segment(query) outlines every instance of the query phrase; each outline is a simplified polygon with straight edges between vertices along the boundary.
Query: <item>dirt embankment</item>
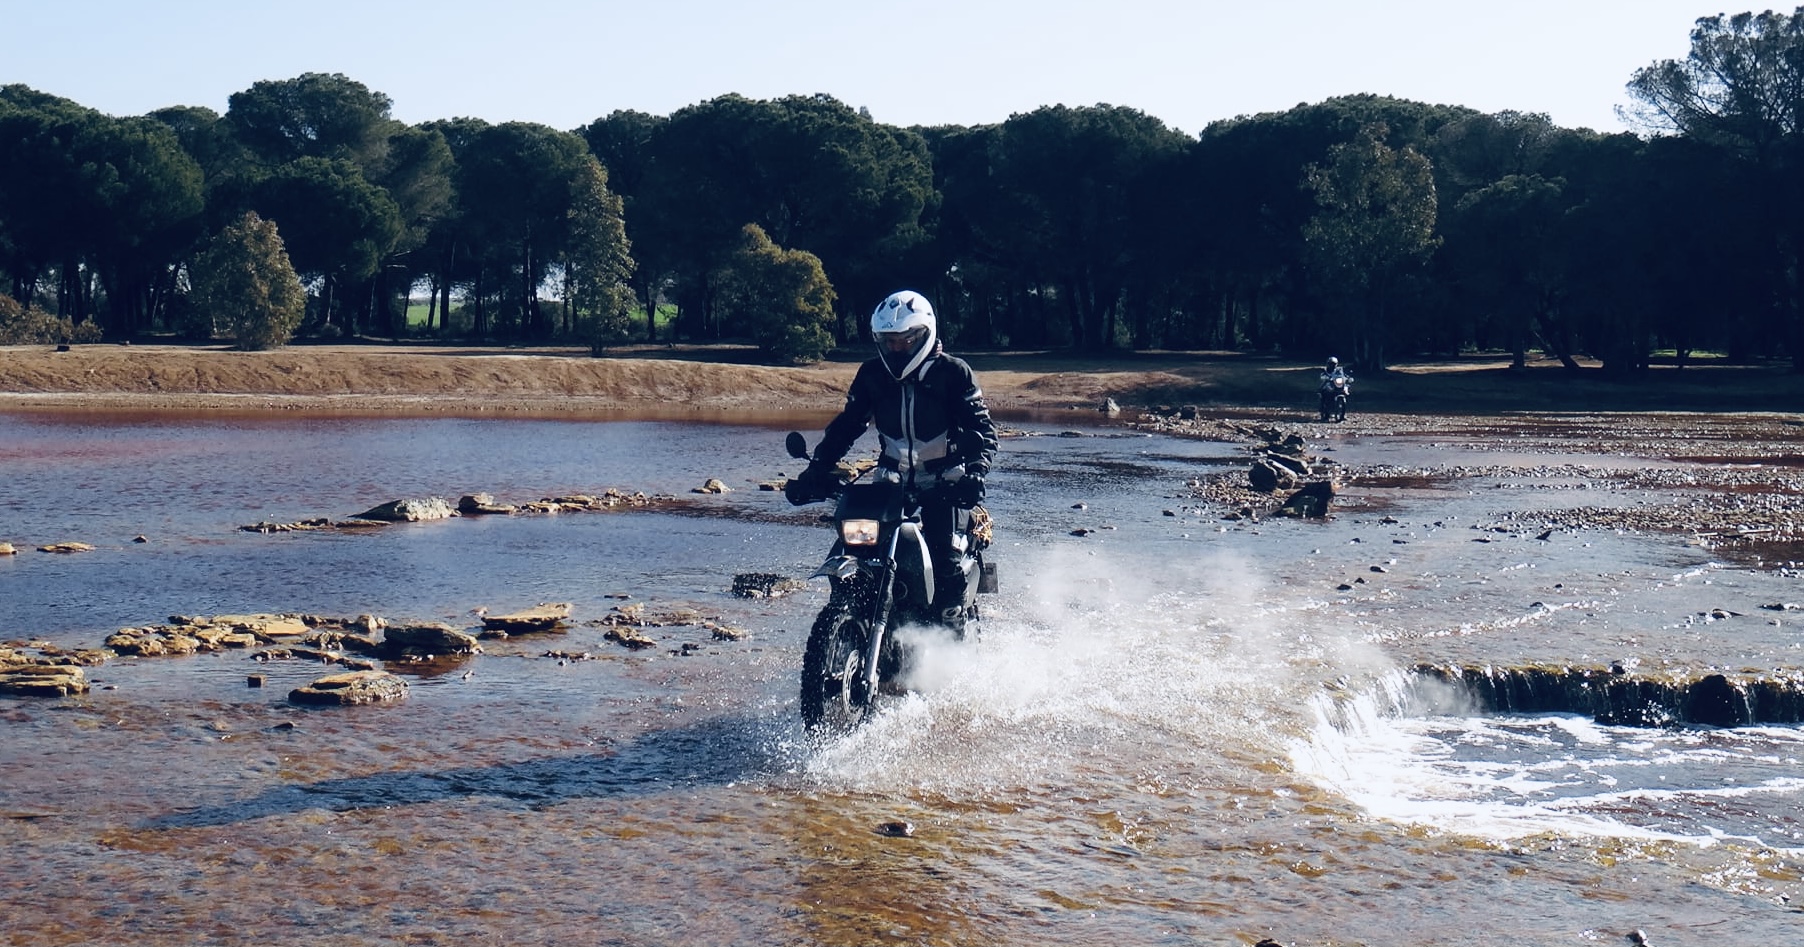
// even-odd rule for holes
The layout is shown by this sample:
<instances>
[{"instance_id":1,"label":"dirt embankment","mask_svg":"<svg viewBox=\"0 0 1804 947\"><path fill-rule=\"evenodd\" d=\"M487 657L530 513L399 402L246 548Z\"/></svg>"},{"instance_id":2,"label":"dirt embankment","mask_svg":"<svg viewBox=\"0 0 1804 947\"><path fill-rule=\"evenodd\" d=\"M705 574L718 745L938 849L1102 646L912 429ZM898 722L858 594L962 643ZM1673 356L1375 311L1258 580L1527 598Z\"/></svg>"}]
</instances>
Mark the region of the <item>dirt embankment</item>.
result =
<instances>
[{"instance_id":1,"label":"dirt embankment","mask_svg":"<svg viewBox=\"0 0 1804 947\"><path fill-rule=\"evenodd\" d=\"M837 409L857 364L853 358L794 368L756 365L745 348L641 346L594 359L583 349L353 345L298 345L265 352L239 352L221 347L96 344L59 351L47 346L0 347L0 408L49 407L164 409L226 408L445 413L662 413ZM1659 368L1630 380L1610 379L1595 371L1576 375L1549 363L1511 372L1502 360L1472 360L1408 365L1357 379L1352 412L1484 413L1531 411L1804 411L1804 378L1779 366ZM993 408L1095 410L1111 398L1127 408L1188 404L1273 411L1300 418L1312 407L1315 366L1235 353L1125 353L1104 358L1042 353L981 353L969 355Z\"/></svg>"}]
</instances>

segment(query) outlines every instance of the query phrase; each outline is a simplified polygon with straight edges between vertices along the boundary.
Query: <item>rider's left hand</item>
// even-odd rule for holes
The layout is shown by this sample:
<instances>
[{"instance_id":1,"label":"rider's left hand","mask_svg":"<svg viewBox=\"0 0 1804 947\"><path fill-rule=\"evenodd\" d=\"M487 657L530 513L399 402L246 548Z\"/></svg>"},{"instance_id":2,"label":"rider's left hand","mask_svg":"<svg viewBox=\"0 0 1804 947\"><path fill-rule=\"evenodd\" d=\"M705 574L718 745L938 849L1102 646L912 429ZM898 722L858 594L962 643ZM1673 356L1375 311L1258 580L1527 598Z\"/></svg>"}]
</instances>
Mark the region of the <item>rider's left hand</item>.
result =
<instances>
[{"instance_id":1,"label":"rider's left hand","mask_svg":"<svg viewBox=\"0 0 1804 947\"><path fill-rule=\"evenodd\" d=\"M951 485L954 505L960 508L969 509L981 504L986 494L983 474L967 473Z\"/></svg>"}]
</instances>

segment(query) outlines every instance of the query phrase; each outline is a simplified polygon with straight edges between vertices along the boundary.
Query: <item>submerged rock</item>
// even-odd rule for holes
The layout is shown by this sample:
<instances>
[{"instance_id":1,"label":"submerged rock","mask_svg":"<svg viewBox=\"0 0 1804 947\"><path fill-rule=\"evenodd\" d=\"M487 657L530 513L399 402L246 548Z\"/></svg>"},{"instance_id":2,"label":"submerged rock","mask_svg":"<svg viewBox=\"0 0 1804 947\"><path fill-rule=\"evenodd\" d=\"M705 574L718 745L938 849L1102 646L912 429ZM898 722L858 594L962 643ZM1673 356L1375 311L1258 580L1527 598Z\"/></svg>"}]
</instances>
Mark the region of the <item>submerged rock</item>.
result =
<instances>
[{"instance_id":1,"label":"submerged rock","mask_svg":"<svg viewBox=\"0 0 1804 947\"><path fill-rule=\"evenodd\" d=\"M264 533L272 533L330 529L333 525L329 518L319 517L284 523L264 521L238 527L240 531Z\"/></svg>"},{"instance_id":2,"label":"submerged rock","mask_svg":"<svg viewBox=\"0 0 1804 947\"><path fill-rule=\"evenodd\" d=\"M616 626L608 629L604 634L604 638L635 650L656 647L658 642L647 635L633 628L625 626Z\"/></svg>"},{"instance_id":3,"label":"submerged rock","mask_svg":"<svg viewBox=\"0 0 1804 947\"><path fill-rule=\"evenodd\" d=\"M97 547L87 543L71 541L51 544L38 547L40 552L66 554L91 551Z\"/></svg>"},{"instance_id":4,"label":"submerged rock","mask_svg":"<svg viewBox=\"0 0 1804 947\"><path fill-rule=\"evenodd\" d=\"M407 696L408 686L402 678L384 671L360 670L320 678L308 685L291 691L288 698L293 703L311 705L358 705L387 702L403 699Z\"/></svg>"},{"instance_id":5,"label":"submerged rock","mask_svg":"<svg viewBox=\"0 0 1804 947\"><path fill-rule=\"evenodd\" d=\"M806 583L794 578L772 573L745 573L734 576L731 592L734 596L744 598L763 598L778 597L806 588Z\"/></svg>"}]
</instances>

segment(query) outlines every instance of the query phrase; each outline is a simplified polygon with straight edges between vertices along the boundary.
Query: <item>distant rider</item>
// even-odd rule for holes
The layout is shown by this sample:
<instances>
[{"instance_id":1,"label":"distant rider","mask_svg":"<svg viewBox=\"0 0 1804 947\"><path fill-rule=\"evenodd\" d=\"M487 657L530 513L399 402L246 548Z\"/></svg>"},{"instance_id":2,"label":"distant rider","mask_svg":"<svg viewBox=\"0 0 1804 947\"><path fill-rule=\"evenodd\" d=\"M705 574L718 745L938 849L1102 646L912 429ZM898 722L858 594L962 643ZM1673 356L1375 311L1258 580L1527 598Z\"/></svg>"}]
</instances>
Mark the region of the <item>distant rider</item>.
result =
<instances>
[{"instance_id":1,"label":"distant rider","mask_svg":"<svg viewBox=\"0 0 1804 947\"><path fill-rule=\"evenodd\" d=\"M1327 360L1321 375L1321 383L1320 390L1325 391L1331 388L1333 379L1340 377L1351 383L1351 376L1346 373L1337 357L1330 356Z\"/></svg>"},{"instance_id":2,"label":"distant rider","mask_svg":"<svg viewBox=\"0 0 1804 947\"><path fill-rule=\"evenodd\" d=\"M938 335L935 312L926 298L913 291L900 291L883 300L870 317L879 357L863 362L851 383L844 410L828 424L807 469L791 483L787 496L797 505L825 497L836 482L835 467L874 420L882 449L878 465L918 492L922 529L935 568L935 608L948 625L959 629L967 581L958 566L952 539L970 511L985 499L985 479L998 446L995 427L975 375L966 361L944 354Z\"/></svg>"},{"instance_id":3,"label":"distant rider","mask_svg":"<svg viewBox=\"0 0 1804 947\"><path fill-rule=\"evenodd\" d=\"M1350 394L1350 387L1353 381L1352 376L1345 371L1338 358L1330 356L1327 360L1322 372L1318 389L1318 396L1325 419L1331 408L1330 402L1335 392L1335 382L1338 378L1342 383L1341 390L1343 394Z\"/></svg>"}]
</instances>

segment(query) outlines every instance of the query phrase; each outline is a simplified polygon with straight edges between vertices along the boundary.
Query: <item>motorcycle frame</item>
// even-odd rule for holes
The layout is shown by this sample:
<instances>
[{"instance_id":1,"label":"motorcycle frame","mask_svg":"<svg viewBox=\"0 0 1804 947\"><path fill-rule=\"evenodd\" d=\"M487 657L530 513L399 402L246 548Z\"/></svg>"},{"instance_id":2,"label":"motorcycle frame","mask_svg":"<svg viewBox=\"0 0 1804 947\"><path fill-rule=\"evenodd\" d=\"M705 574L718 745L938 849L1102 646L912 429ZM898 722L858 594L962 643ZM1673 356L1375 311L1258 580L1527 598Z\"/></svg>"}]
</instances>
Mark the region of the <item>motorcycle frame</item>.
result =
<instances>
[{"instance_id":1,"label":"motorcycle frame","mask_svg":"<svg viewBox=\"0 0 1804 947\"><path fill-rule=\"evenodd\" d=\"M880 685L883 649L889 638L889 625L895 614L895 587L906 548L920 570L919 600L931 604L936 593L931 555L920 527L919 499L896 484L846 484L831 520L839 534L830 556L814 574L830 578L832 597L844 601L849 612L866 614L863 671L865 693L876 694ZM870 555L854 555L838 525L848 518L877 518L882 531ZM880 505L896 504L896 511L876 512Z\"/></svg>"}]
</instances>

